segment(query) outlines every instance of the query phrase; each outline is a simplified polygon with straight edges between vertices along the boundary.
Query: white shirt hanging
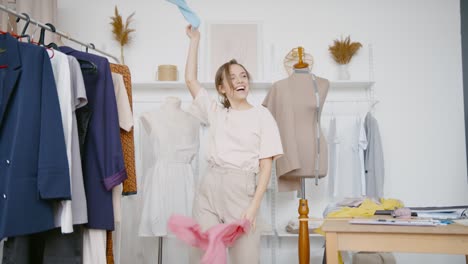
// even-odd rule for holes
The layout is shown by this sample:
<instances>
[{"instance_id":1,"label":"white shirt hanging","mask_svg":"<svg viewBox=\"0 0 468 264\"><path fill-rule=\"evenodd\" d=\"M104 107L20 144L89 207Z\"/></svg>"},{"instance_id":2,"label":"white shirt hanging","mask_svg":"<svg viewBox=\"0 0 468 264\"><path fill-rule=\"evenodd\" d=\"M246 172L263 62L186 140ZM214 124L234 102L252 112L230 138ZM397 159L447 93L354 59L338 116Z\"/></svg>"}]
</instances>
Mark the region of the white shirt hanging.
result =
<instances>
[{"instance_id":1,"label":"white shirt hanging","mask_svg":"<svg viewBox=\"0 0 468 264\"><path fill-rule=\"evenodd\" d=\"M72 116L71 93L71 79L69 63L67 55L55 50L47 50L51 59L52 68L56 85L58 96L61 115L68 162L71 188L73 197L72 180L72 173L71 169L72 165L72 156L71 152L72 144ZM54 204L54 221L56 227L61 227L63 233L72 233L73 231L72 211L71 200L61 201Z\"/></svg>"}]
</instances>

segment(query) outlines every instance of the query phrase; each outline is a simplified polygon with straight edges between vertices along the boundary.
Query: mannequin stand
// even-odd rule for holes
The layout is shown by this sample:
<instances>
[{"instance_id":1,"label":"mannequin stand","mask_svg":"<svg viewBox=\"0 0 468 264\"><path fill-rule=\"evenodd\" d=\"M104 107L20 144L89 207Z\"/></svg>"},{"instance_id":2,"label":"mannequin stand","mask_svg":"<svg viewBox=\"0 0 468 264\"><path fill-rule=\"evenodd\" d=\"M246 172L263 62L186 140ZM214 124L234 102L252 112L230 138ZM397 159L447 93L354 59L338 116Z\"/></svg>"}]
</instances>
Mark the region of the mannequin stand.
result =
<instances>
[{"instance_id":1,"label":"mannequin stand","mask_svg":"<svg viewBox=\"0 0 468 264\"><path fill-rule=\"evenodd\" d=\"M159 237L158 238L158 264L162 264L162 260L163 252L162 253L163 247L163 237L161 236Z\"/></svg>"},{"instance_id":2,"label":"mannequin stand","mask_svg":"<svg viewBox=\"0 0 468 264\"><path fill-rule=\"evenodd\" d=\"M305 198L305 179L301 177L301 198L299 201L298 214L299 212L299 231L298 246L299 264L309 264L310 260L310 244L309 240L308 217L309 210L308 206L308 202Z\"/></svg>"}]
</instances>

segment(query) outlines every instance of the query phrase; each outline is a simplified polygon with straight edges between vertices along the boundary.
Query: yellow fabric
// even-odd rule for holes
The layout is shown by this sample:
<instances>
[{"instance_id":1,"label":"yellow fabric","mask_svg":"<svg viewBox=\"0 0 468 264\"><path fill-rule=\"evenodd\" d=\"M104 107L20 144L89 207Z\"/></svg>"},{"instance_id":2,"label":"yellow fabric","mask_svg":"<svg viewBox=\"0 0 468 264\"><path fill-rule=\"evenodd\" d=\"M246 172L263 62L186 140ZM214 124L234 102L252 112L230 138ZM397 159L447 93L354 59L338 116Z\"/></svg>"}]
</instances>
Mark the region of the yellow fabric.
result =
<instances>
[{"instance_id":1,"label":"yellow fabric","mask_svg":"<svg viewBox=\"0 0 468 264\"><path fill-rule=\"evenodd\" d=\"M380 198L380 205L376 203L369 199L365 199L360 206L356 208L344 207L338 211L332 212L327 215L327 218L335 218L339 217L342 218L351 217L349 218L360 216L364 216L366 217L374 215L376 210L392 210L403 207L403 203L401 201L394 199L388 199Z\"/></svg>"},{"instance_id":2,"label":"yellow fabric","mask_svg":"<svg viewBox=\"0 0 468 264\"><path fill-rule=\"evenodd\" d=\"M342 218L365 217L369 217L374 215L376 210L392 210L404 207L404 204L400 201L396 199L388 199L380 198L380 204L378 204L369 199L366 198L359 207L354 208L348 207L344 207L337 211L332 212L327 215L326 218ZM323 236L325 235L322 229L322 225L314 231L314 232ZM341 253L339 253L339 264L343 264L344 263L342 259Z\"/></svg>"}]
</instances>

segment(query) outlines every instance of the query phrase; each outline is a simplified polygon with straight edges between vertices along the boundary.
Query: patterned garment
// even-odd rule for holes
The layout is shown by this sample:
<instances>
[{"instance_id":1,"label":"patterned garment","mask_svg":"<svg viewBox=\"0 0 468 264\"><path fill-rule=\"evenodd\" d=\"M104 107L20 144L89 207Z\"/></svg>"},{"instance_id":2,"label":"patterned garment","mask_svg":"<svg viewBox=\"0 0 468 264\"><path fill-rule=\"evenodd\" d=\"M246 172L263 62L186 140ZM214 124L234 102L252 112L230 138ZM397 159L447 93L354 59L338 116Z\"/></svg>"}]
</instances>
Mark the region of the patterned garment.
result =
<instances>
[{"instance_id":1,"label":"patterned garment","mask_svg":"<svg viewBox=\"0 0 468 264\"><path fill-rule=\"evenodd\" d=\"M128 132L120 128L120 133L125 166L127 173L128 178L123 182L123 190L122 195L133 195L137 194L137 183L135 167L135 158L134 135L134 131L133 129ZM114 64L110 63L111 72L121 74L124 80L125 86L132 110L133 110L132 95L131 74L129 68L125 65ZM107 264L114 264L112 233L111 231L107 231L107 241L106 250Z\"/></svg>"},{"instance_id":2,"label":"patterned garment","mask_svg":"<svg viewBox=\"0 0 468 264\"><path fill-rule=\"evenodd\" d=\"M107 263L108 264L113 264L115 263L114 259L113 250L113 244L112 231L107 231L106 255Z\"/></svg>"},{"instance_id":3,"label":"patterned garment","mask_svg":"<svg viewBox=\"0 0 468 264\"><path fill-rule=\"evenodd\" d=\"M134 135L134 129L128 132L120 128L120 133L124 159L125 166L127 173L128 178L123 182L123 195L133 195L137 194L137 182L135 168L135 158ZM129 69L126 65L110 64L111 72L118 73L122 75L124 79L126 89L130 103L130 105L133 109L132 98L132 94L131 75Z\"/></svg>"}]
</instances>

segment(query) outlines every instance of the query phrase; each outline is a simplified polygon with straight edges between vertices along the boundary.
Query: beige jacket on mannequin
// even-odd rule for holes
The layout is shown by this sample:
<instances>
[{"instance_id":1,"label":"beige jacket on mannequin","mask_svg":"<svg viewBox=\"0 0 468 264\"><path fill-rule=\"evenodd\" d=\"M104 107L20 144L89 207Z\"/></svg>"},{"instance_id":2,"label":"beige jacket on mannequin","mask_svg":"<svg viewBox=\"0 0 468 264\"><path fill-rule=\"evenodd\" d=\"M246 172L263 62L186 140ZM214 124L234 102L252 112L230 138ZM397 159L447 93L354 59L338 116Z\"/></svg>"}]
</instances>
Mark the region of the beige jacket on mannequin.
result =
<instances>
[{"instance_id":1,"label":"beige jacket on mannequin","mask_svg":"<svg viewBox=\"0 0 468 264\"><path fill-rule=\"evenodd\" d=\"M276 161L276 174L278 178L278 191L287 191L300 190L300 177L312 178L315 177L316 143L316 126L317 118L316 109L315 90L311 73L306 73L294 72L287 78L275 82L264 100L263 105L268 108L276 120L279 128L284 151L284 155ZM328 155L327 142L320 129L320 146L319 177L326 176L328 169ZM327 79L316 77L320 102L320 112L323 107L329 88L329 82Z\"/></svg>"}]
</instances>

